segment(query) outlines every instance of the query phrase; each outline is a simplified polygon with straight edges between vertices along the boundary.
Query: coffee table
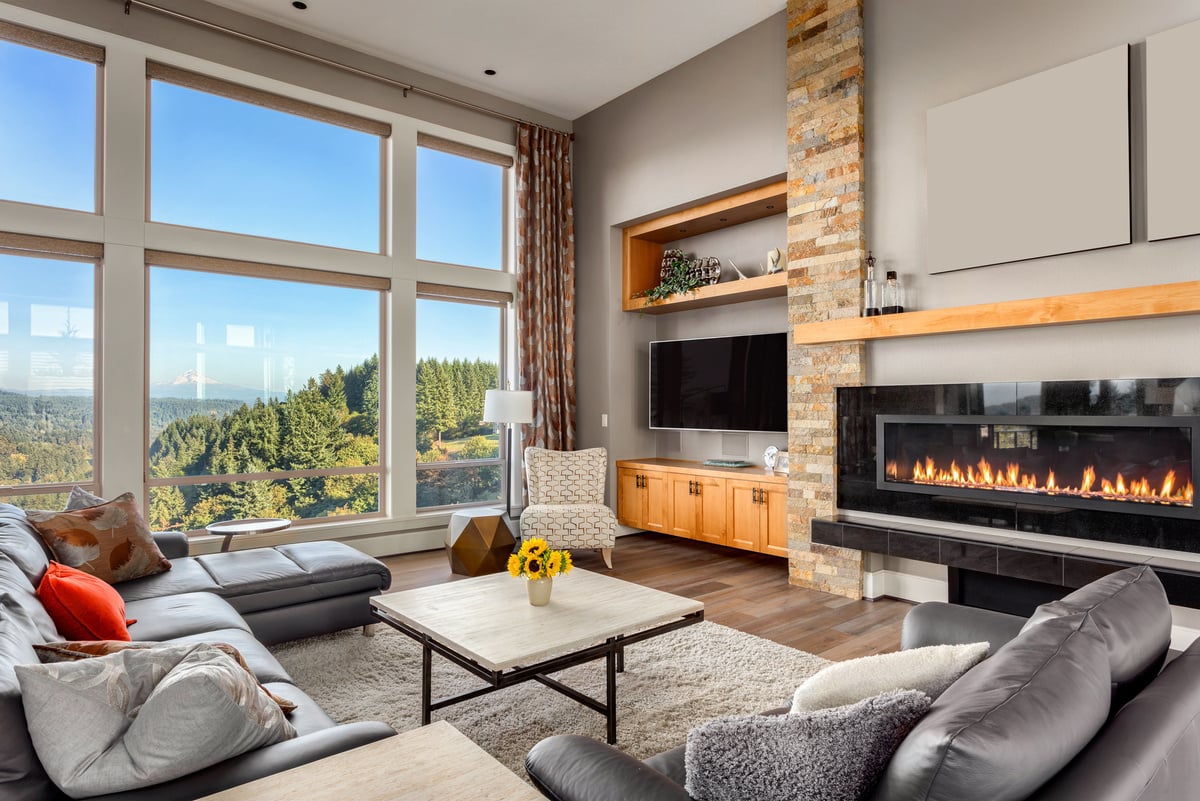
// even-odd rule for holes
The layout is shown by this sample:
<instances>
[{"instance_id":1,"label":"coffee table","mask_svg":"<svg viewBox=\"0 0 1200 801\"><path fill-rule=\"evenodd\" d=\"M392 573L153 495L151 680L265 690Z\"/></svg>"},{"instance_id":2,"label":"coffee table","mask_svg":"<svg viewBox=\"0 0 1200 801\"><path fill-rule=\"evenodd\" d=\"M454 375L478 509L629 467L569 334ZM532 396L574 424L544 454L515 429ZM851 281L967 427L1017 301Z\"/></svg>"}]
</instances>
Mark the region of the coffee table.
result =
<instances>
[{"instance_id":1,"label":"coffee table","mask_svg":"<svg viewBox=\"0 0 1200 801\"><path fill-rule=\"evenodd\" d=\"M472 799L476 801L544 801L541 795L448 723L441 721L433 725L409 731L208 796L200 801L345 801L444 801L448 799Z\"/></svg>"},{"instance_id":2,"label":"coffee table","mask_svg":"<svg viewBox=\"0 0 1200 801\"><path fill-rule=\"evenodd\" d=\"M622 670L625 646L703 621L704 603L577 568L568 576L556 578L550 603L543 607L530 606L523 580L497 574L379 596L371 599L373 615L422 644L422 724L429 724L432 711L527 681L535 680L602 714L607 718L607 741L616 743L616 673ZM488 683L482 688L434 701L431 688L431 664L434 651ZM603 703L554 679L547 674L603 658L606 662L606 697Z\"/></svg>"}]
</instances>

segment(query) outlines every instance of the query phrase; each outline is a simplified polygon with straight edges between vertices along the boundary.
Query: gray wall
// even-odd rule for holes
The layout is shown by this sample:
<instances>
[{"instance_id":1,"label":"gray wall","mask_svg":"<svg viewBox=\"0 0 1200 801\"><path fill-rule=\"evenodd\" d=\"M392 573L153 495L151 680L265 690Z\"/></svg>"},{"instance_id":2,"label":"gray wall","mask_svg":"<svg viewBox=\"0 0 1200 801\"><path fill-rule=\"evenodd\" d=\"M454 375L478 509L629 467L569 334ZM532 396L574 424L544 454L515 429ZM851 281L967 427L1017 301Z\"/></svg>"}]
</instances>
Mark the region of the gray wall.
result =
<instances>
[{"instance_id":1,"label":"gray wall","mask_svg":"<svg viewBox=\"0 0 1200 801\"><path fill-rule=\"evenodd\" d=\"M758 458L769 439L756 434L726 443L719 434L656 434L647 428L647 363L649 340L783 330L788 326L784 298L660 315L621 312L621 226L739 188L777 178L786 171L785 69L786 33L782 12L575 121L575 154L579 435L581 446L605 445L614 459L661 455L697 458L726 455ZM701 255L733 256L741 268L747 267L736 254L745 253L747 262L763 261L770 247L786 248L783 216L704 242L684 243ZM601 414L609 415L609 428L601 428Z\"/></svg>"},{"instance_id":2,"label":"gray wall","mask_svg":"<svg viewBox=\"0 0 1200 801\"><path fill-rule=\"evenodd\" d=\"M1146 36L1200 17L1200 7L1192 0L1009 0L1001 4L984 0L866 0L866 133L867 241L885 269L898 269L911 285L914 308L930 308L1197 279L1200 275L1200 237L1146 243L1144 200L1145 165L1141 131L1143 42ZM927 109L1124 43L1132 44L1131 119L1134 244L938 275L925 274L925 113ZM1200 371L1200 328L1195 317L1176 318L896 340L868 347L868 381L877 384L997 380L1198 375ZM1026 176L1030 193L1055 192L1054 176Z\"/></svg>"}]
</instances>

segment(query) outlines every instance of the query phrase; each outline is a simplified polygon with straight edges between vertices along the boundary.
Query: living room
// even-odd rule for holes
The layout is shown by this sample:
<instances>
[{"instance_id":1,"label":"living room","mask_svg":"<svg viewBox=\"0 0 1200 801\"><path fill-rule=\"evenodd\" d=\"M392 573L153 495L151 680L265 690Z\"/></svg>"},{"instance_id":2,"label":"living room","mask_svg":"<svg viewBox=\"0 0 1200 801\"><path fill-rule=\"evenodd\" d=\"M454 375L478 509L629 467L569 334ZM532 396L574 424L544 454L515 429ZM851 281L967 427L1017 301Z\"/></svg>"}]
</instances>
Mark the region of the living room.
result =
<instances>
[{"instance_id":1,"label":"living room","mask_svg":"<svg viewBox=\"0 0 1200 801\"><path fill-rule=\"evenodd\" d=\"M574 135L577 446L608 448L608 503L616 506L617 459L724 457L758 462L769 444L792 453L792 496L804 495L807 467L797 435L656 431L647 426L646 379L649 341L790 331L799 321L789 296L659 314L635 314L622 310L621 229L675 210L791 176L797 141L789 135L789 27L783 10L629 92L580 115L553 113L434 79L337 45L207 4L200 16L439 90ZM126 18L119 3L17 0L0 7L4 19L106 47L105 79L143 88L106 94L104 214L59 213L3 200L4 232L104 242L106 310L96 363L101 366L100 493L146 492L145 363L121 355L146 350L146 249L390 278L390 320L420 320L421 284L460 287L502 298L516 291L512 275L339 250L332 268L329 249L145 224L145 59L154 59L267 91L293 92L305 101L369 118L384 109L394 137L430 133L511 158L515 148L511 123L356 78L134 8ZM909 309L925 310L1189 281L1197 237L1146 240L1143 174L1134 166L1131 244L932 275L926 267L925 111L1123 44L1132 44L1132 161L1145 158L1139 137L1138 70L1147 37L1193 21L1194 11L1184 2L1019 4L1003 7L917 0L906 3L864 2L863 218L858 233L885 270L897 270L906 284ZM1198 374L1192 318L1186 315L872 340L857 358L858 384L915 385L1185 378ZM341 539L376 557L440 548L449 511L421 509L415 500L418 477L406 467L388 472L386 516L304 526L254 540L268 546L299 540ZM800 556L773 560L798 586L914 601L945 600L951 582L944 563L863 551L848 568ZM418 351L418 332L396 324L386 332L386 352L394 356L387 395L393 420L417 416L408 358ZM793 259L788 215L777 215L709 246L746 249L755 255L740 267L758 273L764 253L778 247ZM835 512L829 483L820 512L790 511L788 540L796 554L813 552L806 520ZM417 435L398 425L387 432L381 464L408 465ZM1173 648L1185 648L1200 627L1196 611L1175 603ZM409 182L418 166L401 153L392 176ZM1055 178L1030 175L1032 193L1054 193ZM396 226L393 250L414 249L403 226ZM414 212L402 204L389 212L397 222ZM198 542L197 552L217 549L214 539Z\"/></svg>"}]
</instances>

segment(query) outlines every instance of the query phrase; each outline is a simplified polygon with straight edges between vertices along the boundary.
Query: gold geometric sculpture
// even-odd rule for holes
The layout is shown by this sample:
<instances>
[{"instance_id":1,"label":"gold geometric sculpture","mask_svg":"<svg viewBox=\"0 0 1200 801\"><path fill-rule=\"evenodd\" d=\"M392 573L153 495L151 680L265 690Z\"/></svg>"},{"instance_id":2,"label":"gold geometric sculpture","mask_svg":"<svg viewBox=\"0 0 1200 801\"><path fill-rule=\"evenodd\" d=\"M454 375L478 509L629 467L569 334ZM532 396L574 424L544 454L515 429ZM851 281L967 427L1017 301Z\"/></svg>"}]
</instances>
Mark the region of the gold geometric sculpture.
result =
<instances>
[{"instance_id":1,"label":"gold geometric sculpture","mask_svg":"<svg viewBox=\"0 0 1200 801\"><path fill-rule=\"evenodd\" d=\"M515 539L499 510L464 510L453 514L447 530L445 547L452 573L469 576L477 576L500 572L506 569L508 557L514 551Z\"/></svg>"}]
</instances>

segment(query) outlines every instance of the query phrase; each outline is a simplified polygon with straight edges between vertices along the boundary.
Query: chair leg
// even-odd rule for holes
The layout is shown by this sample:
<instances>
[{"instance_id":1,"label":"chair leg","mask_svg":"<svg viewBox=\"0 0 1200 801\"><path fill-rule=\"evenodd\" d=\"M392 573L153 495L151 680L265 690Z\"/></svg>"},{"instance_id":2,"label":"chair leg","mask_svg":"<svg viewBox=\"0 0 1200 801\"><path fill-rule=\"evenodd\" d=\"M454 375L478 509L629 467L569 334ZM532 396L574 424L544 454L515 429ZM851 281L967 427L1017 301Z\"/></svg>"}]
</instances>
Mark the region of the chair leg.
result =
<instances>
[{"instance_id":1,"label":"chair leg","mask_svg":"<svg viewBox=\"0 0 1200 801\"><path fill-rule=\"evenodd\" d=\"M371 637L375 636L377 628L379 624L375 623L376 624L366 624L362 626L362 635L367 637Z\"/></svg>"},{"instance_id":2,"label":"chair leg","mask_svg":"<svg viewBox=\"0 0 1200 801\"><path fill-rule=\"evenodd\" d=\"M608 568L611 569L613 568L612 557L612 547L606 547L601 549L602 555L605 563Z\"/></svg>"}]
</instances>

